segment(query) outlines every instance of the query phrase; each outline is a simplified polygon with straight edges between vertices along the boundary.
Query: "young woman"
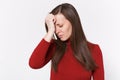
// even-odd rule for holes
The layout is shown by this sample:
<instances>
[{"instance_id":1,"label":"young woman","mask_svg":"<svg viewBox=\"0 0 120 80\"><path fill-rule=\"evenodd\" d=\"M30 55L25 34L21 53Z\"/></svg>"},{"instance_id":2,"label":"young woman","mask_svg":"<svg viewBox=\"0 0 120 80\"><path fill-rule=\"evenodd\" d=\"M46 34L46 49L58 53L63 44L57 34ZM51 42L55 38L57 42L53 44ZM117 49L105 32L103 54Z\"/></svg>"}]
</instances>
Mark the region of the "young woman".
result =
<instances>
[{"instance_id":1,"label":"young woman","mask_svg":"<svg viewBox=\"0 0 120 80\"><path fill-rule=\"evenodd\" d=\"M102 53L98 44L94 44L90 42L87 40L83 31L79 16L76 10L72 5L67 3L64 3L59 5L50 12L50 14L48 14L45 20L45 23L47 32L45 36L37 46L34 50L30 58L29 63L30 67L34 69L42 68L45 65L51 60L51 71L50 80L92 80L91 76L92 78L93 76L93 80L104 80L104 70Z\"/></svg>"}]
</instances>

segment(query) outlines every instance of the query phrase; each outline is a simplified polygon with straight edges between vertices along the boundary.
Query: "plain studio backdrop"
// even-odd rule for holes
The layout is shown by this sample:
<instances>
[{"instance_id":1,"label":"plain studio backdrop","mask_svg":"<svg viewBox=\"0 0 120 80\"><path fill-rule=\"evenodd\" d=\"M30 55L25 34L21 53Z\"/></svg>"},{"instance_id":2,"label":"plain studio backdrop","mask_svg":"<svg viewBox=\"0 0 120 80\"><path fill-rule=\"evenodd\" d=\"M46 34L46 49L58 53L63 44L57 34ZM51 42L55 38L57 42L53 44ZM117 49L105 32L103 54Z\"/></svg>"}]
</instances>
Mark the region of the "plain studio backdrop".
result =
<instances>
[{"instance_id":1,"label":"plain studio backdrop","mask_svg":"<svg viewBox=\"0 0 120 80\"><path fill-rule=\"evenodd\" d=\"M36 0L0 0L0 80L49 80L50 74L50 63L47 64L47 65L40 69L35 70L30 68L28 64L29 58L32 53L32 52L37 45L44 36L46 32L45 33L44 21L47 14L56 6L61 3L65 3L67 2L73 4L77 10L80 16L83 27L84 30L88 40L94 43L99 44L103 53L105 72L105 79L108 80L120 80L119 71L120 73L120 62L119 64L120 58L120 38L119 33L120 35L120 28L119 30L120 25L119 20L120 22L120 9L119 0L42 0L44 1Z\"/></svg>"}]
</instances>

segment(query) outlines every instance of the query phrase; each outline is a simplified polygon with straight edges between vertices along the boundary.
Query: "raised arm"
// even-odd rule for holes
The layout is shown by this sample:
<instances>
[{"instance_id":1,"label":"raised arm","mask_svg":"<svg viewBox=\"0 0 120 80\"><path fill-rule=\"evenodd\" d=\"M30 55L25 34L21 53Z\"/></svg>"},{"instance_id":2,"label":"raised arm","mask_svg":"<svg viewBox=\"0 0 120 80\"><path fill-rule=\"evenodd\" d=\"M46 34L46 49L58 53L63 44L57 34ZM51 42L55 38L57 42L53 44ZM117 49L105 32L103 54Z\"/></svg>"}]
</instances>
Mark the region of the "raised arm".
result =
<instances>
[{"instance_id":1,"label":"raised arm","mask_svg":"<svg viewBox=\"0 0 120 80\"><path fill-rule=\"evenodd\" d=\"M36 69L43 67L47 62L51 59L54 52L55 46L53 43L53 40L52 40L54 32L55 32L55 28L54 23L55 23L55 19L54 15L50 14L48 14L45 20L46 26L47 24L48 31L45 36L43 40L42 38L42 40L34 50L30 58L29 63L30 67Z\"/></svg>"},{"instance_id":2,"label":"raised arm","mask_svg":"<svg viewBox=\"0 0 120 80\"><path fill-rule=\"evenodd\" d=\"M29 60L29 66L34 69L37 69L42 67L49 62L52 57L53 56L55 47L53 42L51 41L52 42L48 42L43 39L42 39L40 43L38 45L34 50Z\"/></svg>"}]
</instances>

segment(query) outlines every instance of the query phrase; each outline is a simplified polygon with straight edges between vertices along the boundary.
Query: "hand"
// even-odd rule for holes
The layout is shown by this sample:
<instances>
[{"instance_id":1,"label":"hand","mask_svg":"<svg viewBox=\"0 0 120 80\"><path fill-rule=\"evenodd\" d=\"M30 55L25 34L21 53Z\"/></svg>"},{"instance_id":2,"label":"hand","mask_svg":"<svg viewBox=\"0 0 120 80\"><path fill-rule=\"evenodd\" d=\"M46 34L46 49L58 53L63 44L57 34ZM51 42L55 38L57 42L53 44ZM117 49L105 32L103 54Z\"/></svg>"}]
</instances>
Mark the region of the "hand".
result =
<instances>
[{"instance_id":1,"label":"hand","mask_svg":"<svg viewBox=\"0 0 120 80\"><path fill-rule=\"evenodd\" d=\"M55 29L55 24L54 26L56 19L55 21L55 16L53 14L49 14L46 16L45 23L46 23L48 28L48 32L51 31L53 31L54 33Z\"/></svg>"},{"instance_id":2,"label":"hand","mask_svg":"<svg viewBox=\"0 0 120 80\"><path fill-rule=\"evenodd\" d=\"M48 31L44 38L46 41L50 42L53 37L55 30L55 25L54 25L56 21L55 16L52 14L48 14L46 17L45 21L46 25L47 23Z\"/></svg>"}]
</instances>

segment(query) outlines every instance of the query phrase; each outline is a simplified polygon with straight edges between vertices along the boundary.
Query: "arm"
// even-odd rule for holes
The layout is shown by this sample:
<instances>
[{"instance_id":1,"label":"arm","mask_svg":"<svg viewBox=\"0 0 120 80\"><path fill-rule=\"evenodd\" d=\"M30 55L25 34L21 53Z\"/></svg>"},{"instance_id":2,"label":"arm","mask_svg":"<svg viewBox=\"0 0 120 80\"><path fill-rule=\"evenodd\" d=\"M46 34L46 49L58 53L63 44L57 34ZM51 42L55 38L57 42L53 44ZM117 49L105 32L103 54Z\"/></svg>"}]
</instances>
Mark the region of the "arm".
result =
<instances>
[{"instance_id":1,"label":"arm","mask_svg":"<svg viewBox=\"0 0 120 80\"><path fill-rule=\"evenodd\" d=\"M104 71L103 58L101 50L99 46L97 44L94 48L93 53L94 55L94 59L98 67L97 68L93 73L93 80L104 80Z\"/></svg>"},{"instance_id":2,"label":"arm","mask_svg":"<svg viewBox=\"0 0 120 80\"><path fill-rule=\"evenodd\" d=\"M54 44L53 46L52 41L53 35L55 31L55 25L54 27L55 20L55 16L51 14L48 14L45 20L45 22L47 25L48 31L44 38L38 45L33 52L30 58L29 63L30 67L35 69L43 67L47 62L51 59L54 52Z\"/></svg>"},{"instance_id":3,"label":"arm","mask_svg":"<svg viewBox=\"0 0 120 80\"><path fill-rule=\"evenodd\" d=\"M52 57L52 56L54 52L54 48L55 48L53 43L51 42L53 41L49 42L48 42L43 39L42 39L40 43L38 45L34 50L29 60L29 64L31 68L36 69L43 67L43 66L49 62Z\"/></svg>"}]
</instances>

